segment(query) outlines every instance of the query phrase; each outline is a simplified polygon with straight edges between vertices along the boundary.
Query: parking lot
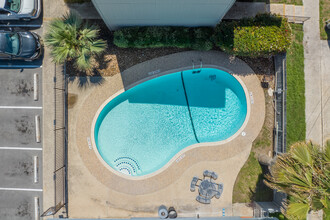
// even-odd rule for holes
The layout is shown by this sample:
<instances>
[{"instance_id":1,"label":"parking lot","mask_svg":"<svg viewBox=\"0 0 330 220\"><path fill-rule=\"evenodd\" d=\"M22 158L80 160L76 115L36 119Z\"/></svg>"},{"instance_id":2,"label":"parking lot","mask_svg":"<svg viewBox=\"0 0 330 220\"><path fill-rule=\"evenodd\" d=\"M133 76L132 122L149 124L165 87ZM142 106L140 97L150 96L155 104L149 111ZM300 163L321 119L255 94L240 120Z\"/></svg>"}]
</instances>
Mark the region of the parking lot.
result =
<instances>
[{"instance_id":1,"label":"parking lot","mask_svg":"<svg viewBox=\"0 0 330 220\"><path fill-rule=\"evenodd\" d=\"M0 69L0 148L0 220L36 220L42 211L42 148L42 98L41 94L42 88L42 68L22 68L25 66L21 66L11 69Z\"/></svg>"}]
</instances>

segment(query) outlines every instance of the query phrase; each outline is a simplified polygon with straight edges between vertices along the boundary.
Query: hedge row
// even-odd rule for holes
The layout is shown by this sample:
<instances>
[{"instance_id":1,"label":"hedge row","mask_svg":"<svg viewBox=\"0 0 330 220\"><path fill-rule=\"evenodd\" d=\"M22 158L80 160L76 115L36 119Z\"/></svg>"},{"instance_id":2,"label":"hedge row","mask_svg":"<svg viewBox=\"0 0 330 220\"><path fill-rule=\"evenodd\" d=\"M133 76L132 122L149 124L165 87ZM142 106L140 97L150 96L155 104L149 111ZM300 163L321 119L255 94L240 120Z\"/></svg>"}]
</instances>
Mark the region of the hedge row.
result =
<instances>
[{"instance_id":1,"label":"hedge row","mask_svg":"<svg viewBox=\"0 0 330 220\"><path fill-rule=\"evenodd\" d=\"M133 27L129 28L125 28L114 32L114 44L119 47L124 48L150 48L167 47L188 48L198 50L209 50L213 48L213 44L211 39L213 32L212 28L203 27L197 28L175 27Z\"/></svg>"},{"instance_id":2,"label":"hedge row","mask_svg":"<svg viewBox=\"0 0 330 220\"><path fill-rule=\"evenodd\" d=\"M222 21L216 28L200 27L196 28L178 27L135 27L125 28L115 31L114 36L114 44L119 47L124 48L153 48L166 47L187 48L197 50L210 50L215 46L226 52L237 55L246 56L265 56L274 54L284 52L289 48L291 40L291 30L286 19L278 16L267 14L260 14L253 18L248 18L237 21Z\"/></svg>"},{"instance_id":3,"label":"hedge row","mask_svg":"<svg viewBox=\"0 0 330 220\"><path fill-rule=\"evenodd\" d=\"M223 51L237 55L244 56L261 56L274 54L284 52L290 47L291 41L291 29L286 19L281 17L267 14L260 14L253 18L248 18L237 21L228 22L224 21L215 28L214 40L216 45L220 47Z\"/></svg>"}]
</instances>

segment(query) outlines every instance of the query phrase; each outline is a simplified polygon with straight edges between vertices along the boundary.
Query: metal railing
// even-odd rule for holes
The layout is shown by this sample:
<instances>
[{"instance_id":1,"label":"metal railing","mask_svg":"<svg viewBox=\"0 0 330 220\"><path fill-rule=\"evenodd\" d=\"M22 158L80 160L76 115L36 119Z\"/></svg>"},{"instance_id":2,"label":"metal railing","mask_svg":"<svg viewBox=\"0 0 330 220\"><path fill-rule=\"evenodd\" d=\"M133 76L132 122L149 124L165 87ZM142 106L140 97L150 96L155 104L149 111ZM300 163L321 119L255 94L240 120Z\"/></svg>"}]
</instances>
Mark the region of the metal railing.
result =
<instances>
[{"instance_id":1,"label":"metal railing","mask_svg":"<svg viewBox=\"0 0 330 220\"><path fill-rule=\"evenodd\" d=\"M286 152L286 95L287 91L286 76L286 54L282 54L275 56L275 93L274 91L275 97L274 103L275 109L275 115L274 119L275 121L274 126L275 124L274 133L274 151L276 155Z\"/></svg>"},{"instance_id":2,"label":"metal railing","mask_svg":"<svg viewBox=\"0 0 330 220\"><path fill-rule=\"evenodd\" d=\"M275 55L274 61L275 65L275 97L274 101L275 109L275 114L274 121L275 119L274 138L274 148L275 156L286 152L286 96L287 92L286 71L286 54ZM278 192L279 191L273 190L273 202L280 206L281 206L283 202L286 198L286 194Z\"/></svg>"},{"instance_id":3,"label":"metal railing","mask_svg":"<svg viewBox=\"0 0 330 220\"><path fill-rule=\"evenodd\" d=\"M60 209L64 208L63 212L67 213L66 207L67 203L67 107L66 109L67 103L66 104L67 96L67 87L65 70L65 66L61 66L55 65L54 82L54 120L53 124L54 128L54 171L53 175L54 183L54 205L44 212L41 216L47 216L56 214Z\"/></svg>"}]
</instances>

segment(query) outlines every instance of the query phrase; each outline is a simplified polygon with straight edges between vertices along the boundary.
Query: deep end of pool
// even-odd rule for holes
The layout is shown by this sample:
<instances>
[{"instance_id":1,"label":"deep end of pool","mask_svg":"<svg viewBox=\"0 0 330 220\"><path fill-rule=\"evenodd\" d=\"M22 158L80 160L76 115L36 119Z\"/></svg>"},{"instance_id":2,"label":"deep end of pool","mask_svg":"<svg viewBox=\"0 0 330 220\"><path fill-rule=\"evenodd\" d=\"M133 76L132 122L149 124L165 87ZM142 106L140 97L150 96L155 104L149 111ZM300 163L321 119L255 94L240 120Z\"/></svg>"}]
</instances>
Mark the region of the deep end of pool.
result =
<instances>
[{"instance_id":1,"label":"deep end of pool","mask_svg":"<svg viewBox=\"0 0 330 220\"><path fill-rule=\"evenodd\" d=\"M179 152L189 146L200 143L217 142L225 140L233 136L242 126L246 119L247 111L247 104L246 95L241 84L235 77L224 71L212 68L205 68L198 70L190 70L168 74L144 82L110 99L99 112L94 127L94 139L97 150L102 159L113 169L130 176L142 176L156 172L165 165Z\"/></svg>"}]
</instances>

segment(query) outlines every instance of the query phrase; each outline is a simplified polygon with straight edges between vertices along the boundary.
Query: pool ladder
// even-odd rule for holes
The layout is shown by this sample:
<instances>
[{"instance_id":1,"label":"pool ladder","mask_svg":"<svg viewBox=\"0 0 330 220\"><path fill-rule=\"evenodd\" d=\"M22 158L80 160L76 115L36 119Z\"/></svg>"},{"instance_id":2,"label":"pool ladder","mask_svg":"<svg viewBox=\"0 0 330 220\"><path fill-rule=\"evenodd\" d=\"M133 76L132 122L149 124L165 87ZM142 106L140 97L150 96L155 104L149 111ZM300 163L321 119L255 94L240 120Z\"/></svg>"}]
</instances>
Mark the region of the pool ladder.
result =
<instances>
[{"instance_id":1,"label":"pool ladder","mask_svg":"<svg viewBox=\"0 0 330 220\"><path fill-rule=\"evenodd\" d=\"M201 58L200 60L200 68L197 70L195 70L195 67L194 60L192 60L193 72L192 71L193 74L200 73L202 70L202 65L203 67L202 60Z\"/></svg>"}]
</instances>

